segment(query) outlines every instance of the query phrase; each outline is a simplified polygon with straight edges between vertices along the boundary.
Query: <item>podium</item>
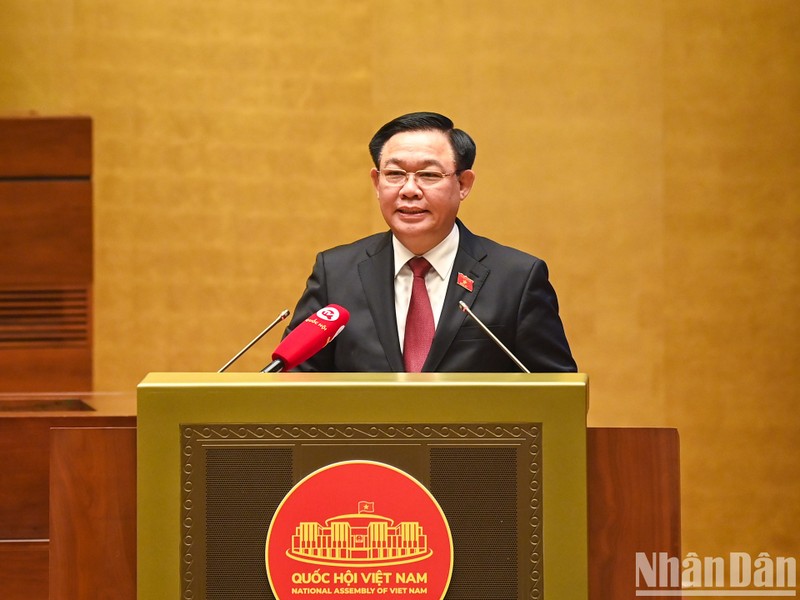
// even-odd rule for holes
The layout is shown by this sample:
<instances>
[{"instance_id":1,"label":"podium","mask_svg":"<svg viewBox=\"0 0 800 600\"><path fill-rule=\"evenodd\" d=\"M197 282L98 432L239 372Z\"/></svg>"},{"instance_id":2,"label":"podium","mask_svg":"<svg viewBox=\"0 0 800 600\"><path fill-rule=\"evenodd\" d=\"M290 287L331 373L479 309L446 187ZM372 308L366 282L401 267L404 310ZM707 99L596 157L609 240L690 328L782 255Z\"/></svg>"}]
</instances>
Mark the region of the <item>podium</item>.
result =
<instances>
[{"instance_id":1,"label":"podium","mask_svg":"<svg viewBox=\"0 0 800 600\"><path fill-rule=\"evenodd\" d=\"M137 547L139 556L139 598L186 598L188 584L181 574L186 556L181 518L184 478L181 468L187 448L180 425L201 418L222 425L248 421L247 412L268 410L278 425L289 423L296 411L321 404L315 422L345 423L342 411L319 400L330 386L350 387L352 394L341 406L360 407L368 414L380 415L389 424L403 421L402 405L420 405L421 385L450 385L459 407L459 417L468 423L488 410L497 423L513 406L512 400L497 401L493 382L479 383L480 398L467 398L461 388L471 386L439 376L397 376L387 382L378 377L379 386L395 381L398 389L387 398L393 403L378 409L370 376L361 383L341 381L330 376L261 375L223 375L158 374L147 377L142 388L139 419L147 421L140 440L149 456L142 456L139 497L139 541L136 537L137 503L136 482L137 438L135 405L125 403L107 414L119 414L122 420L110 423L103 414L88 412L80 420L59 418L59 429L50 429L50 441L44 453L50 455L49 520L49 599L67 600L112 597L131 600L137 597ZM588 575L590 600L625 600L635 596L636 552L662 552L681 557L679 441L675 428L586 428L586 484L573 478L580 465L565 460L560 481L547 478L552 471L558 476L562 467L551 455L564 456L567 449L551 446L561 433L548 425L553 412L544 412L542 419L543 475L543 566L544 598L553 598L551 569L575 570L577 586L581 586L582 563L569 556L559 568L554 562L553 553L563 558L570 551L551 538L555 519L572 512L577 516L567 534L582 540L582 502L588 502ZM11 548L0 548L8 564L4 574L17 567L18 577L0 577L3 599L48 599L47 540L29 549L32 559L25 564L11 559ZM531 377L525 401L531 403L542 389L569 383L585 394L585 380L548 380ZM14 485L16 503L48 496L46 481L27 494ZM276 387L275 396L251 389L255 384ZM423 416L437 412L435 399L416 414ZM583 421L585 397L576 411L567 418ZM491 488L504 479L501 469L485 487ZM246 404L229 413L233 396ZM271 407L276 398L298 403L293 409L279 402ZM307 386L307 392L283 393L299 385ZM36 468L33 478L47 480L46 472ZM587 492L571 505L572 492L577 497L584 484ZM9 426L20 419L9 412L5 421ZM36 519L47 526L46 511ZM270 597L263 587L255 597ZM257 568L265 569L262 551ZM553 518L549 507L563 513ZM569 446L573 439L565 437L562 441Z\"/></svg>"},{"instance_id":2,"label":"podium","mask_svg":"<svg viewBox=\"0 0 800 600\"><path fill-rule=\"evenodd\" d=\"M308 478L344 465L375 465L392 470L428 490L449 528L452 557L444 598L455 599L588 598L586 417L588 388L586 376L578 374L156 374L151 374L139 385L137 416L138 598L275 598L277 588L287 595L437 596L432 583L438 572L425 558L398 566L398 556L421 549L395 548L390 541L375 541L401 512L400 530L412 522L415 534L398 545L421 544L438 558L449 550L435 538L433 525L420 524L410 507L397 505L391 491L369 487L369 477L347 481L345 488L363 485L356 497L389 525L370 524L367 535L355 536L356 525L330 525L342 521L328 494L306 495L289 525L318 536L296 535L297 547L279 544L271 551L266 539ZM374 584L361 592L343 583L345 572ZM327 546L322 532L330 530L349 537ZM370 564L389 574L375 577ZM328 568L328 586L313 586L322 581ZM410 577L416 585L398 585ZM277 585L288 576L287 588Z\"/></svg>"}]
</instances>

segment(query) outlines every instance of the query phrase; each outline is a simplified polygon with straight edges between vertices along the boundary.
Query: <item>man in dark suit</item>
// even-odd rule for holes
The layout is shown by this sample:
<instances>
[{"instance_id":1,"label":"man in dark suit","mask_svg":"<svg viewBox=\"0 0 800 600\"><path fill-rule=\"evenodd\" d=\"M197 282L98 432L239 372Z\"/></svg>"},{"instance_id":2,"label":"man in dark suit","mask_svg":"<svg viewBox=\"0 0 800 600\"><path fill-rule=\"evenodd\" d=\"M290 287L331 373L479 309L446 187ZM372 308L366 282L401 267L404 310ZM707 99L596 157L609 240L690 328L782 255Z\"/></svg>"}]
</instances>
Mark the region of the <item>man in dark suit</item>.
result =
<instances>
[{"instance_id":1,"label":"man in dark suit","mask_svg":"<svg viewBox=\"0 0 800 600\"><path fill-rule=\"evenodd\" d=\"M453 126L451 119L435 113L411 113L392 120L377 131L369 146L375 167L370 172L381 210L390 230L320 253L287 331L330 302L350 310L350 321L340 335L298 369L307 371L368 372L434 371L449 372L518 372L516 364L458 307L462 300L531 372L567 372L576 370L558 312L558 306L545 263L536 257L472 234L457 217L460 203L468 196L475 178L472 168L477 148L469 135Z\"/></svg>"}]
</instances>

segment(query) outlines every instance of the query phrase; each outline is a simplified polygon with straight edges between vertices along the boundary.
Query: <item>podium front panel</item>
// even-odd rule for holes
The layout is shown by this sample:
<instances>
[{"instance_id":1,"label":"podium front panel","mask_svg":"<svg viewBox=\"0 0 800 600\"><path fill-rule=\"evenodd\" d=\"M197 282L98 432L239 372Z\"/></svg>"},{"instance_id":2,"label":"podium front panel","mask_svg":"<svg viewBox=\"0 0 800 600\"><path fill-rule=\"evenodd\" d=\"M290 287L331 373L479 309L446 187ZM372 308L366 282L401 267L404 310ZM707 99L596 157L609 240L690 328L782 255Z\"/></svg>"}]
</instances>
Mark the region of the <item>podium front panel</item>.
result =
<instances>
[{"instance_id":1,"label":"podium front panel","mask_svg":"<svg viewBox=\"0 0 800 600\"><path fill-rule=\"evenodd\" d=\"M323 374L152 374L140 384L138 415L139 598L275 598L265 564L265 539L276 512L298 482L331 465L365 461L385 465L411 476L429 491L446 517L453 543L452 572L444 597L449 600L587 597L585 419L587 404L587 384L583 375ZM305 572L345 551L332 549L324 523L313 523L316 539L304 542L310 549L298 550L300 559L312 563ZM298 584L290 594L354 594L359 589L303 586ZM428 588L387 584L378 592L384 597L419 594ZM383 518L380 501L369 509L377 521ZM387 548L384 540L383 558L404 550Z\"/></svg>"}]
</instances>

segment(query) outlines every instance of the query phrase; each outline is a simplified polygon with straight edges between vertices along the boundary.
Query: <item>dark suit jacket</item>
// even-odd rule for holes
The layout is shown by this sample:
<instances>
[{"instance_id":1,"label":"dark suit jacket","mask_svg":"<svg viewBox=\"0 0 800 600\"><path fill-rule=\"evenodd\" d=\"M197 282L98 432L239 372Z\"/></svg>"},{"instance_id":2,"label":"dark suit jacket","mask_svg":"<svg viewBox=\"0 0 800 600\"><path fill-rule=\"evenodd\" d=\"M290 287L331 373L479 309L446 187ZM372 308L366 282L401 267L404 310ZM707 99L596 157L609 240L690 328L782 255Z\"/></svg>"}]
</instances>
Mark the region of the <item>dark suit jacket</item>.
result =
<instances>
[{"instance_id":1,"label":"dark suit jacket","mask_svg":"<svg viewBox=\"0 0 800 600\"><path fill-rule=\"evenodd\" d=\"M475 235L459 221L460 241L442 312L423 371L456 372L519 372L518 368L457 305L461 299L521 361L532 372L567 372L576 370L559 316L556 294L549 281L546 264L538 258ZM319 253L304 292L296 307L287 333L311 314L332 302L350 310L350 321L341 334L320 352L297 369L304 371L345 372L403 372L404 368L398 337L394 304L393 251L390 232L385 232ZM472 292L457 284L459 272L474 281Z\"/></svg>"}]
</instances>

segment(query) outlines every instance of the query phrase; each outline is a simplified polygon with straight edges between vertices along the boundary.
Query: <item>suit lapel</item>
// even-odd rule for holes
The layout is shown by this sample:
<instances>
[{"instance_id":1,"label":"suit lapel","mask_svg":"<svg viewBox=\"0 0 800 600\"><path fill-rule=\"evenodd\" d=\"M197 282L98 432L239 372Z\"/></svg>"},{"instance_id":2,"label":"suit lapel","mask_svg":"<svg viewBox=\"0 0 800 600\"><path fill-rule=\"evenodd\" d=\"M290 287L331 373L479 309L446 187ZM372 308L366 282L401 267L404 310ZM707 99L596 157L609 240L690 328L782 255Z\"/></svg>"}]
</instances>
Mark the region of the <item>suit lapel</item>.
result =
<instances>
[{"instance_id":1,"label":"suit lapel","mask_svg":"<svg viewBox=\"0 0 800 600\"><path fill-rule=\"evenodd\" d=\"M394 298L393 261L394 257L391 241L391 233L386 233L375 246L367 251L369 258L359 263L358 268L363 288L379 340L383 348L392 371L397 372L405 371L398 337Z\"/></svg>"},{"instance_id":2,"label":"suit lapel","mask_svg":"<svg viewBox=\"0 0 800 600\"><path fill-rule=\"evenodd\" d=\"M487 254L477 238L458 220L460 232L459 248L456 257L448 286L442 311L429 354L423 367L423 371L436 371L438 366L450 347L457 333L467 316L457 304L462 301L471 308L490 272L488 268L480 262ZM459 272L473 280L472 292L457 284Z\"/></svg>"}]
</instances>

